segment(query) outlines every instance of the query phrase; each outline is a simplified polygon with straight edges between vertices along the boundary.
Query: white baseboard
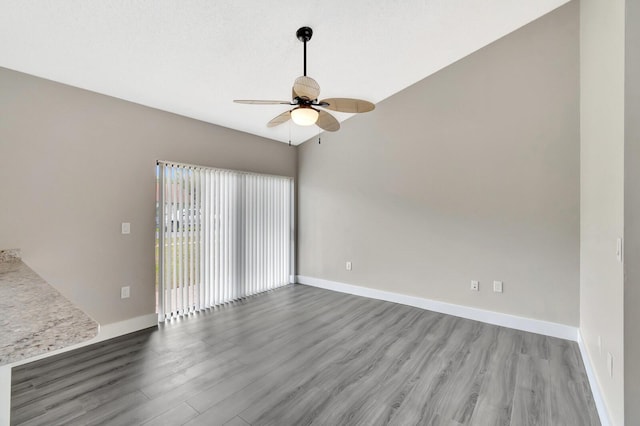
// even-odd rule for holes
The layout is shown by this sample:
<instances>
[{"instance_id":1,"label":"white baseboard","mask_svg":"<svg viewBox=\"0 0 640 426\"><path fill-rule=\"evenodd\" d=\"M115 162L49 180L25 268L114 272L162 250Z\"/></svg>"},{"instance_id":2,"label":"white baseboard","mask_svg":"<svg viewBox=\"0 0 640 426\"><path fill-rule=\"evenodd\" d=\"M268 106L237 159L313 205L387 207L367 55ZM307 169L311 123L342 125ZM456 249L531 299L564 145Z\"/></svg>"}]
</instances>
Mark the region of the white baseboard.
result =
<instances>
[{"instance_id":1,"label":"white baseboard","mask_svg":"<svg viewBox=\"0 0 640 426\"><path fill-rule=\"evenodd\" d=\"M611 424L608 412L595 372L591 359L580 331L578 331L578 337L577 341L583 360L596 407L599 415L602 426L610 426Z\"/></svg>"},{"instance_id":2,"label":"white baseboard","mask_svg":"<svg viewBox=\"0 0 640 426\"><path fill-rule=\"evenodd\" d=\"M158 314L155 313L149 314L114 323L103 325L105 326L100 326L98 334L90 343L95 343L112 338L117 337L137 331L152 327L158 325Z\"/></svg>"},{"instance_id":3,"label":"white baseboard","mask_svg":"<svg viewBox=\"0 0 640 426\"><path fill-rule=\"evenodd\" d=\"M535 333L573 341L577 341L578 335L578 328L572 326L496 312L417 297L338 282L298 275L296 279L298 283L345 293L381 300L397 303L482 322Z\"/></svg>"}]
</instances>

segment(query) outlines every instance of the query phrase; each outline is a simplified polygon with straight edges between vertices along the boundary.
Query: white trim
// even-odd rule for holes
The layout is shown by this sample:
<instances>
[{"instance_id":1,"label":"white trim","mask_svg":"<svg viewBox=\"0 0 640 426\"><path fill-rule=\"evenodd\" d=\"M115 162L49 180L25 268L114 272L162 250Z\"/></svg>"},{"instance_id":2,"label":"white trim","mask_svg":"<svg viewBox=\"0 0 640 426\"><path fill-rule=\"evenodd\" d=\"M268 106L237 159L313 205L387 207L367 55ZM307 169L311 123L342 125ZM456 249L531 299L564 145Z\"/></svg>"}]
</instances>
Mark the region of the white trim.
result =
<instances>
[{"instance_id":1,"label":"white trim","mask_svg":"<svg viewBox=\"0 0 640 426\"><path fill-rule=\"evenodd\" d=\"M599 383L595 374L591 360L584 341L581 334L580 330L578 330L578 336L577 341L582 357L595 403L600 418L601 426L610 426L611 424L610 419Z\"/></svg>"},{"instance_id":2,"label":"white trim","mask_svg":"<svg viewBox=\"0 0 640 426\"><path fill-rule=\"evenodd\" d=\"M578 331L577 327L556 323L490 311L423 298L348 284L316 278L298 275L296 279L298 283L345 293L417 307L428 310L482 322L530 332L573 341L577 341Z\"/></svg>"},{"instance_id":3,"label":"white trim","mask_svg":"<svg viewBox=\"0 0 640 426\"><path fill-rule=\"evenodd\" d=\"M11 365L2 365L0 368L0 426L10 426L11 397Z\"/></svg>"},{"instance_id":4,"label":"white trim","mask_svg":"<svg viewBox=\"0 0 640 426\"><path fill-rule=\"evenodd\" d=\"M114 323L107 324L103 326L100 326L98 335L93 339L86 343L91 344L95 343L141 330L152 327L157 326L158 322L158 314L154 313L136 317L126 320Z\"/></svg>"},{"instance_id":5,"label":"white trim","mask_svg":"<svg viewBox=\"0 0 640 426\"><path fill-rule=\"evenodd\" d=\"M214 171L229 172L238 173L246 175L264 176L289 179L293 181L294 177L290 176L279 175L253 172L249 171L233 169L228 169L210 166L200 165L191 164L172 161L160 160L156 160L156 165L163 164L169 166L174 166L194 169L198 168L202 169L206 169Z\"/></svg>"}]
</instances>

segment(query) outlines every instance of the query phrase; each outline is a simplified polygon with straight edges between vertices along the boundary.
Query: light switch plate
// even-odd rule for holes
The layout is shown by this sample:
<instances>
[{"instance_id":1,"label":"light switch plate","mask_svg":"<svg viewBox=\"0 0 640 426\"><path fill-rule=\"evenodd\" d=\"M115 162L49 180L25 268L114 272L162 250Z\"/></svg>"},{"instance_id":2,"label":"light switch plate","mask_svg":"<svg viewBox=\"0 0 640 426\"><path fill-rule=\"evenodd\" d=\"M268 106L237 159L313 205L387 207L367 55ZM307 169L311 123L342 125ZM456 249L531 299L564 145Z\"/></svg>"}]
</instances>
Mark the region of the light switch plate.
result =
<instances>
[{"instance_id":1,"label":"light switch plate","mask_svg":"<svg viewBox=\"0 0 640 426\"><path fill-rule=\"evenodd\" d=\"M126 222L123 222L121 225L121 230L122 234L130 234L130 223Z\"/></svg>"},{"instance_id":2,"label":"light switch plate","mask_svg":"<svg viewBox=\"0 0 640 426\"><path fill-rule=\"evenodd\" d=\"M130 287L128 286L124 286L122 287L121 288L121 299L125 299L130 297Z\"/></svg>"},{"instance_id":3,"label":"light switch plate","mask_svg":"<svg viewBox=\"0 0 640 426\"><path fill-rule=\"evenodd\" d=\"M503 282L501 281L494 281L493 284L493 291L497 293L502 293L503 291Z\"/></svg>"}]
</instances>

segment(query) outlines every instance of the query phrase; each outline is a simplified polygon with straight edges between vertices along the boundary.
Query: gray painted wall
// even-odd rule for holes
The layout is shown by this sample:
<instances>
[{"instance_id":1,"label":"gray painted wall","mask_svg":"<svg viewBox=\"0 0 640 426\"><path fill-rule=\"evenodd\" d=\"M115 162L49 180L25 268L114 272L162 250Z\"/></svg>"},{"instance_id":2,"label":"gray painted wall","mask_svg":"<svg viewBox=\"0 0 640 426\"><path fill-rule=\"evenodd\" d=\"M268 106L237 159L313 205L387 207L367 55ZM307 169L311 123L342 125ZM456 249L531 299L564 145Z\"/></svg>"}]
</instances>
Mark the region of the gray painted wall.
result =
<instances>
[{"instance_id":1,"label":"gray painted wall","mask_svg":"<svg viewBox=\"0 0 640 426\"><path fill-rule=\"evenodd\" d=\"M0 248L22 248L25 261L66 296L103 325L155 312L154 282L155 162L159 159L290 176L296 173L296 149L283 144L105 96L0 68L0 230ZM131 285L131 299L121 300L119 288L124 285ZM127 236L120 234L120 222L131 222L132 233Z\"/></svg>"},{"instance_id":2,"label":"gray painted wall","mask_svg":"<svg viewBox=\"0 0 640 426\"><path fill-rule=\"evenodd\" d=\"M616 239L623 236L624 228L624 41L625 0L582 0L580 5L581 15L580 23L581 123L581 267L580 329L583 339L614 425L623 425L624 415L623 268L616 256ZM613 378L608 374L607 353L613 354ZM599 348L598 337L603 344Z\"/></svg>"},{"instance_id":3,"label":"gray painted wall","mask_svg":"<svg viewBox=\"0 0 640 426\"><path fill-rule=\"evenodd\" d=\"M627 361L624 366L625 402L625 420L627 425L632 425L640 420L640 366L638 362L640 358L640 192L640 24L640 1L628 1L626 5L625 42L625 165L625 175L624 179L625 195L624 229L625 237L625 259L624 322L625 326L624 339L625 351L624 356Z\"/></svg>"},{"instance_id":4,"label":"gray painted wall","mask_svg":"<svg viewBox=\"0 0 640 426\"><path fill-rule=\"evenodd\" d=\"M572 2L380 103L374 112L351 118L338 133L323 135L320 146L314 138L299 148L299 225L298 274L576 326L579 320L579 222L578 3ZM504 294L496 294L490 289L493 280L504 280ZM480 280L480 292L471 292L469 288L471 279ZM345 261L353 261L353 271L345 271Z\"/></svg>"}]
</instances>

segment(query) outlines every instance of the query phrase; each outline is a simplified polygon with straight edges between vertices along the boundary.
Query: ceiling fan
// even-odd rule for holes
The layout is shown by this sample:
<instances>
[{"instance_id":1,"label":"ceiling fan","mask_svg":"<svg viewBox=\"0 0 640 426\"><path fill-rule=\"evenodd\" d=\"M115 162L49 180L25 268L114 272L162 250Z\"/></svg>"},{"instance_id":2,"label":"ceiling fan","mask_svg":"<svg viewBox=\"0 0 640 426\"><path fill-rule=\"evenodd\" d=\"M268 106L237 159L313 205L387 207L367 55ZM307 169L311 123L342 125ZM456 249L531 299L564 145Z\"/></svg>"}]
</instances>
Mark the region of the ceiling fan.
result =
<instances>
[{"instance_id":1,"label":"ceiling fan","mask_svg":"<svg viewBox=\"0 0 640 426\"><path fill-rule=\"evenodd\" d=\"M350 113L362 113L371 111L376 107L373 103L359 99L345 98L329 98L318 101L321 86L312 78L307 76L306 67L306 44L311 39L313 32L310 27L302 27L297 30L296 35L299 40L304 43L304 74L295 80L292 90L292 101L266 100L234 100L235 103L265 105L278 104L295 106L294 108L278 115L267 123L267 127L274 127L292 119L294 123L303 126L318 125L321 129L332 132L340 129L340 124L336 118L321 108L334 111Z\"/></svg>"}]
</instances>

